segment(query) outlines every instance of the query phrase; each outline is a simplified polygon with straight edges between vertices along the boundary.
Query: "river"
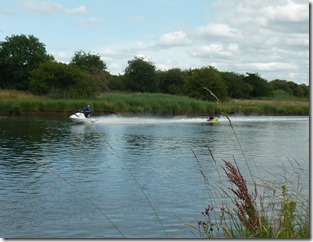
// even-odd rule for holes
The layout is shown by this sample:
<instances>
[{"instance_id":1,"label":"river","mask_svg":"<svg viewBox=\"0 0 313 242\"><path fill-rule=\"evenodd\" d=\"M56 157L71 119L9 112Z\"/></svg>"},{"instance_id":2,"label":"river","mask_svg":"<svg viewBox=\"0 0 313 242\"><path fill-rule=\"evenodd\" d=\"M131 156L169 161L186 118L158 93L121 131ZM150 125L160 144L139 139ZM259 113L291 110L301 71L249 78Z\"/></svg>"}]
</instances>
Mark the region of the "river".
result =
<instances>
[{"instance_id":1,"label":"river","mask_svg":"<svg viewBox=\"0 0 313 242\"><path fill-rule=\"evenodd\" d=\"M198 232L187 224L196 224L202 218L201 211L213 201L221 205L219 189L226 180L226 176L222 168L224 159L232 162L236 161L242 173L252 187L252 181L272 181L277 185L287 184L287 188L298 190L308 196L309 192L309 117L297 116L230 116L231 123L226 117L221 117L219 125L208 125L205 117L184 117L164 118L151 116L129 117L112 115L95 117L98 121L93 125L76 125L67 118L57 118L37 116L17 117L0 117L0 185L0 238L196 238ZM201 172L206 175L207 182Z\"/></svg>"}]
</instances>

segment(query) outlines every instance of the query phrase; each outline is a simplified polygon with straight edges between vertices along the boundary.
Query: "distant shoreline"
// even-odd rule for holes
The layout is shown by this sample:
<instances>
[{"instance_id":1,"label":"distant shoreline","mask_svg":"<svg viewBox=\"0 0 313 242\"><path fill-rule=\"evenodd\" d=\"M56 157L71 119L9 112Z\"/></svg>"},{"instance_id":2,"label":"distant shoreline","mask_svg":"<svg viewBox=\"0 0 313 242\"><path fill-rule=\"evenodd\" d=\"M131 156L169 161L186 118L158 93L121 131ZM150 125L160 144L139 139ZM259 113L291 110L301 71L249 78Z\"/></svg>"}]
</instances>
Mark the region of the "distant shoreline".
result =
<instances>
[{"instance_id":1,"label":"distant shoreline","mask_svg":"<svg viewBox=\"0 0 313 242\"><path fill-rule=\"evenodd\" d=\"M92 107L94 115L107 115L111 114L134 115L176 116L182 115L189 116L203 116L223 114L234 115L261 115L284 116L308 116L310 113L309 100L249 100L233 99L226 102L220 103L209 101L198 100L187 97L156 93L129 93L111 92L105 93L98 97L89 100L85 99L55 99L47 97L37 96L22 92L0 90L0 115L51 115L66 116L75 112L88 104Z\"/></svg>"}]
</instances>

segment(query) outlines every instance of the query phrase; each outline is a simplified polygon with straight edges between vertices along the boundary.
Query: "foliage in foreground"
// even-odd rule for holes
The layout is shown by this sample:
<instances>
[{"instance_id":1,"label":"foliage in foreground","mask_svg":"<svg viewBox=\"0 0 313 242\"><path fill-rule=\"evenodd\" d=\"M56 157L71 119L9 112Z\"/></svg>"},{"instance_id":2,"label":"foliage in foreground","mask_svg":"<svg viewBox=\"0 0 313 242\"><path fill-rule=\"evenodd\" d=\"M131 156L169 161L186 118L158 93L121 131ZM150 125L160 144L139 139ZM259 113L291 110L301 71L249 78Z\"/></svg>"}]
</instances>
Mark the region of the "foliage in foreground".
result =
<instances>
[{"instance_id":1,"label":"foliage in foreground","mask_svg":"<svg viewBox=\"0 0 313 242\"><path fill-rule=\"evenodd\" d=\"M256 185L254 188L254 192L250 192L248 188L247 183L240 171L238 166L234 166L231 162L224 160L225 168L223 168L226 174L228 179L233 186L228 188L228 192L224 190L223 191L231 201L233 208L222 205L218 210L213 205L209 205L202 213L206 219L199 220L197 228L201 236L209 238L264 238L310 238L310 228L308 208L308 201L305 201L304 207L301 206L300 210L305 212L304 217L297 213L297 202L289 196L286 185L281 185L281 193L277 199L274 192L271 197L278 200L274 203L265 204L261 196L258 196ZM219 221L216 220L214 213L219 213ZM258 206L256 199L260 197L260 205Z\"/></svg>"}]
</instances>

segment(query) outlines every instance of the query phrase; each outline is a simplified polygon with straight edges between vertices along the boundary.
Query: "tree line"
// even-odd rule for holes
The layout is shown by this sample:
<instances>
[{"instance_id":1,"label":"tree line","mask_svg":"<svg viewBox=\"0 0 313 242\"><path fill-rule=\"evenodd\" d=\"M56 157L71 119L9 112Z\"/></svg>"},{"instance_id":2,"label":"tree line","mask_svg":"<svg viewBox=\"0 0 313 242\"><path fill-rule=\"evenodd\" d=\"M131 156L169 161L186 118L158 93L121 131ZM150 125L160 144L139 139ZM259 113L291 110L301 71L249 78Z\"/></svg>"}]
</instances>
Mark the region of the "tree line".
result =
<instances>
[{"instance_id":1,"label":"tree line","mask_svg":"<svg viewBox=\"0 0 313 242\"><path fill-rule=\"evenodd\" d=\"M213 96L205 89L210 89L222 101L230 98L243 99L250 99L262 97L272 97L275 91L279 91L288 95L309 98L309 86L291 81L275 79L269 82L256 73L239 74L234 72L223 72L211 66L185 70L175 68L163 71L157 69L153 63L138 57L130 59L123 75L112 75L108 72L106 63L96 54L87 53L81 50L76 52L70 62L67 64L56 61L54 57L46 52L45 45L32 35L21 35L6 37L4 41L0 42L0 88L29 91L34 94L60 98L87 98L94 97L103 92L112 90L116 91L162 93L187 96L203 100L213 100Z\"/></svg>"}]
</instances>

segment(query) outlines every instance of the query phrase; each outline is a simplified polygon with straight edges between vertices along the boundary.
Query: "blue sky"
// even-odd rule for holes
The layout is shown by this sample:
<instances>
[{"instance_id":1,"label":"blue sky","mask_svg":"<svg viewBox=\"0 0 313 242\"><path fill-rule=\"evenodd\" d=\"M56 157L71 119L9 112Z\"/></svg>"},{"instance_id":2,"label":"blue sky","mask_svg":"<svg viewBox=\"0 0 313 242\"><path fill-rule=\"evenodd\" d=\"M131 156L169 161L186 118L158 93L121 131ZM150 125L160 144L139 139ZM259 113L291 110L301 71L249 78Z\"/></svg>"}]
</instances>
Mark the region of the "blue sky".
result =
<instances>
[{"instance_id":1,"label":"blue sky","mask_svg":"<svg viewBox=\"0 0 313 242\"><path fill-rule=\"evenodd\" d=\"M309 84L309 2L304 0L156 0L21 0L0 0L0 41L4 41L7 36L23 34L33 35L45 44L47 52L55 57L58 61L68 63L77 51L81 50L100 55L103 61L107 64L108 70L112 74L123 74L125 68L135 56L142 57L151 62L160 70L175 68L187 69L192 68L199 68L211 65L222 71L231 71L243 74L247 72L258 73L267 80L280 79L289 80L301 84Z\"/></svg>"}]
</instances>

